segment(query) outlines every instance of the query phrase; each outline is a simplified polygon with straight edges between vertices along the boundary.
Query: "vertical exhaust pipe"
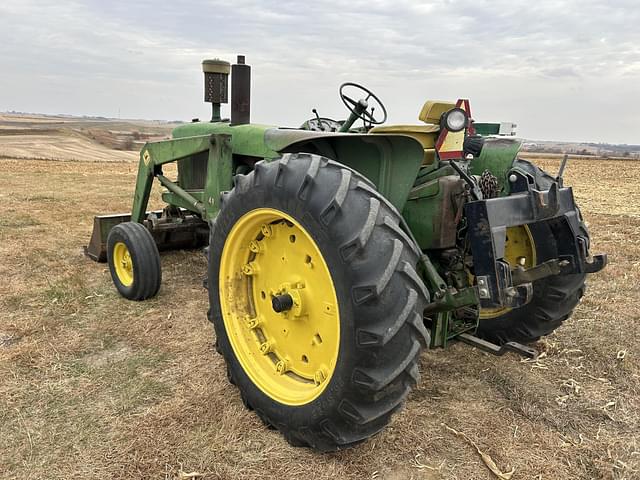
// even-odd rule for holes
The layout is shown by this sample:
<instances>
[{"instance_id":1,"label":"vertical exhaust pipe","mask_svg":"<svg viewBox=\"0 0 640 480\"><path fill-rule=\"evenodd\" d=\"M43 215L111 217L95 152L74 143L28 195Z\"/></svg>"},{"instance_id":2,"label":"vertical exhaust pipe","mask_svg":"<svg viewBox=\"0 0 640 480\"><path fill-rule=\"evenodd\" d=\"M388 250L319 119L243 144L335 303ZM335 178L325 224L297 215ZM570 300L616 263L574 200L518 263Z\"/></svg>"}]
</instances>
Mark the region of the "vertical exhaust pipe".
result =
<instances>
[{"instance_id":1,"label":"vertical exhaust pipe","mask_svg":"<svg viewBox=\"0 0 640 480\"><path fill-rule=\"evenodd\" d=\"M251 67L245 64L245 55L238 55L237 59L237 63L231 66L231 125L250 124L250 95L251 73Z\"/></svg>"}]
</instances>

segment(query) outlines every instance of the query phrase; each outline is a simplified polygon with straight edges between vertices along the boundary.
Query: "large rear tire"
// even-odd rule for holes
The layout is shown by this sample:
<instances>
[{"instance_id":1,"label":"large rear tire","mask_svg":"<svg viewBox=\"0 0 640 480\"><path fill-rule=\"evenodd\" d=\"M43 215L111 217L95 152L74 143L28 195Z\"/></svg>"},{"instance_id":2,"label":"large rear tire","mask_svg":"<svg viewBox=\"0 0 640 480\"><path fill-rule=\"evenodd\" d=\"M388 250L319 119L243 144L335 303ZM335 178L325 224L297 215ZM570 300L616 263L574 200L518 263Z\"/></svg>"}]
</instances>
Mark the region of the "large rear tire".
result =
<instances>
[{"instance_id":1,"label":"large rear tire","mask_svg":"<svg viewBox=\"0 0 640 480\"><path fill-rule=\"evenodd\" d=\"M411 387L418 381L418 355L430 340L423 323L423 312L429 294L415 271L419 253L399 226L399 213L358 173L318 155L286 154L279 161L258 163L249 175L237 175L235 188L224 196L221 211L212 224L209 249L210 316L216 331L218 351L225 357L230 381L238 387L243 400L267 425L279 429L292 445L308 446L323 452L352 446L381 430L406 398Z\"/></svg>"},{"instance_id":2,"label":"large rear tire","mask_svg":"<svg viewBox=\"0 0 640 480\"><path fill-rule=\"evenodd\" d=\"M585 292L585 282L586 274L573 274L569 275L555 275L533 282L533 297L529 303L519 308L499 311L480 311L480 320L477 335L498 344L514 341L521 343L532 343L556 330L571 314ZM507 241L506 254L507 259L517 255L510 255L509 248L522 248L522 243L528 243L528 247L533 249L531 257L535 258L535 265L556 258L558 254L556 239L552 230L545 222L523 227L518 227L510 231L518 237L523 238L522 230L528 233L528 241ZM533 176L538 189L548 189L554 180L551 176L529 162L517 159L515 165ZM588 228L580 218L581 235L589 240Z\"/></svg>"}]
</instances>

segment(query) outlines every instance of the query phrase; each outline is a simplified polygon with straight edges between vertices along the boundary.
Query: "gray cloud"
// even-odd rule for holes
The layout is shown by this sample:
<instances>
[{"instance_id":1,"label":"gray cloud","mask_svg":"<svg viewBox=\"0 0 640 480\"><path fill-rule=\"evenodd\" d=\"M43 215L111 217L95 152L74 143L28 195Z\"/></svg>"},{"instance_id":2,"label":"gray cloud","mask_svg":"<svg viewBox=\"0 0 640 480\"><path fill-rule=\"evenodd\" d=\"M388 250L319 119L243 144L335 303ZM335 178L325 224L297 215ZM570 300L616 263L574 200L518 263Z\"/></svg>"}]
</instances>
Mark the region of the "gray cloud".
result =
<instances>
[{"instance_id":1,"label":"gray cloud","mask_svg":"<svg viewBox=\"0 0 640 480\"><path fill-rule=\"evenodd\" d=\"M335 93L340 82L353 79L371 87L386 101L392 122L415 122L421 103L427 98L470 97L477 119L517 121L521 135L538 138L626 142L640 142L636 130L640 122L640 34L636 32L640 17L635 1L545 1L533 2L466 0L432 1L318 1L314 2L238 0L233 2L188 0L183 2L117 1L3 0L0 11L0 109L116 115L119 109L127 117L177 118L206 117L207 108L202 103L200 60L213 55L232 60L237 52L245 54L253 67L253 116L256 121L298 125L315 105L324 115L345 116Z\"/></svg>"}]
</instances>

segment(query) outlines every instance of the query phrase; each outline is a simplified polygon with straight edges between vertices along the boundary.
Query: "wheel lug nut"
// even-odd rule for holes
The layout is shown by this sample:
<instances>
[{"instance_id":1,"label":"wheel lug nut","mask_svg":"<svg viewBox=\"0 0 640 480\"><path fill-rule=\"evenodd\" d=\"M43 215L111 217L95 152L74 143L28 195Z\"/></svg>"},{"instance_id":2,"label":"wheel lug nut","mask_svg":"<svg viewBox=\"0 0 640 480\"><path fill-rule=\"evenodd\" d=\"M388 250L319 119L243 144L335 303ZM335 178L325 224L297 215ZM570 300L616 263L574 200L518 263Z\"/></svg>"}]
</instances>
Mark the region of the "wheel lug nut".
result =
<instances>
[{"instance_id":1,"label":"wheel lug nut","mask_svg":"<svg viewBox=\"0 0 640 480\"><path fill-rule=\"evenodd\" d=\"M322 370L318 370L314 375L314 383L315 381L316 385L320 385L322 383L326 380L326 375L324 371Z\"/></svg>"},{"instance_id":2,"label":"wheel lug nut","mask_svg":"<svg viewBox=\"0 0 640 480\"><path fill-rule=\"evenodd\" d=\"M245 315L245 321L246 325L249 329L253 329L257 328L260 324L261 322L261 318L259 317L252 318L247 315L246 317Z\"/></svg>"},{"instance_id":3,"label":"wheel lug nut","mask_svg":"<svg viewBox=\"0 0 640 480\"><path fill-rule=\"evenodd\" d=\"M286 360L281 360L277 362L276 367L276 371L280 374L282 375L288 371L288 366Z\"/></svg>"},{"instance_id":4,"label":"wheel lug nut","mask_svg":"<svg viewBox=\"0 0 640 480\"><path fill-rule=\"evenodd\" d=\"M260 347L260 351L264 356L272 351L272 343L268 341L261 343Z\"/></svg>"},{"instance_id":5,"label":"wheel lug nut","mask_svg":"<svg viewBox=\"0 0 640 480\"><path fill-rule=\"evenodd\" d=\"M270 225L269 225L266 224L261 226L261 231L264 237L268 237L272 236L272 229Z\"/></svg>"},{"instance_id":6,"label":"wheel lug nut","mask_svg":"<svg viewBox=\"0 0 640 480\"><path fill-rule=\"evenodd\" d=\"M242 268L242 273L248 276L254 275L257 273L258 269L257 265L255 262L251 262L247 264L245 264Z\"/></svg>"}]
</instances>

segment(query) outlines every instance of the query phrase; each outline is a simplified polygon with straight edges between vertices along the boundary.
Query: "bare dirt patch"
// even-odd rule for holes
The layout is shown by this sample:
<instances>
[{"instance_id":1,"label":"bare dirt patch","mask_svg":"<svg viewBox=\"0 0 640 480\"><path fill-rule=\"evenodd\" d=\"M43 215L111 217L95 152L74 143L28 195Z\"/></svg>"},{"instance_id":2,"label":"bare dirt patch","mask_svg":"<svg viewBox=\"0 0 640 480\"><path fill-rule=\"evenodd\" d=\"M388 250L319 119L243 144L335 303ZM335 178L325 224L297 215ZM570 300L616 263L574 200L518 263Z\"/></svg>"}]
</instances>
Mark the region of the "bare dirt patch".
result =
<instances>
[{"instance_id":1,"label":"bare dirt patch","mask_svg":"<svg viewBox=\"0 0 640 480\"><path fill-rule=\"evenodd\" d=\"M573 161L567 168L566 183L573 186L593 236L593 250L610 253L610 267L591 278L587 295L567 324L537 345L545 355L535 363L512 356L496 358L463 345L422 354L421 381L388 429L356 448L326 456L289 446L277 432L265 428L253 413L244 409L238 391L228 383L223 359L214 353L212 329L206 319L207 299L201 283L207 264L199 251L163 253L163 284L158 298L145 302L129 302L117 296L105 265L93 263L82 255L95 214L129 211L137 163L54 162L0 159L0 169L8 173L0 197L4 205L0 217L0 465L3 478L177 478L180 472L197 472L210 479L272 478L495 479L472 446L443 425L464 433L504 471L515 469L514 479L631 479L640 477L640 295L637 288L640 281L640 163L590 160ZM538 160L548 171L557 172L557 160Z\"/></svg>"},{"instance_id":2,"label":"bare dirt patch","mask_svg":"<svg viewBox=\"0 0 640 480\"><path fill-rule=\"evenodd\" d=\"M97 351L93 351L81 359L84 363L93 368L103 367L110 364L120 362L129 358L132 354L131 348L125 344L116 344L109 346L102 346L105 347Z\"/></svg>"}]
</instances>

